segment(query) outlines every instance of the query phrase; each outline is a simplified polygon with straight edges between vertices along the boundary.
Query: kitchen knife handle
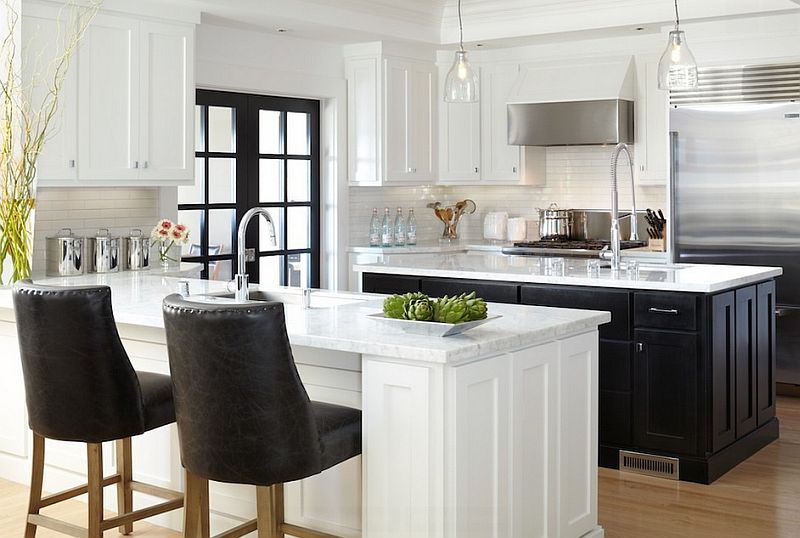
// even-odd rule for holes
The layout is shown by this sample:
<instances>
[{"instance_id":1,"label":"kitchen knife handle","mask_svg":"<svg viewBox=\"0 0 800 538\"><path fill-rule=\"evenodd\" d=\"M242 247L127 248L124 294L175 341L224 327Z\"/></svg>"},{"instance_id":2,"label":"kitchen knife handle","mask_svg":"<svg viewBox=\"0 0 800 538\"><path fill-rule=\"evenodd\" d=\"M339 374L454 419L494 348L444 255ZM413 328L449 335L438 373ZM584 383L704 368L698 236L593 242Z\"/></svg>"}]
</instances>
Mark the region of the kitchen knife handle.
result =
<instances>
[{"instance_id":1,"label":"kitchen knife handle","mask_svg":"<svg viewBox=\"0 0 800 538\"><path fill-rule=\"evenodd\" d=\"M665 309L653 307L651 307L647 310L651 313L659 314L678 315L679 311L676 309Z\"/></svg>"}]
</instances>

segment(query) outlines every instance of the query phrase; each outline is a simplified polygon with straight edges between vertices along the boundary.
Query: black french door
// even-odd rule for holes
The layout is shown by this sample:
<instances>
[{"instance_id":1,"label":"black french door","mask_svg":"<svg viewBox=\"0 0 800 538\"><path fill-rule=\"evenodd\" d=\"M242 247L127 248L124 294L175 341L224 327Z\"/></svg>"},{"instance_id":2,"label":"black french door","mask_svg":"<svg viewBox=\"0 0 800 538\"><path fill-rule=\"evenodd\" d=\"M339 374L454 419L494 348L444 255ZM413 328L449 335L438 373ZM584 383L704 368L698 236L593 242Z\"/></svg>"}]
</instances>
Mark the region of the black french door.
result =
<instances>
[{"instance_id":1,"label":"black french door","mask_svg":"<svg viewBox=\"0 0 800 538\"><path fill-rule=\"evenodd\" d=\"M197 89L196 187L179 187L179 220L198 232L184 248L183 260L204 263L204 278L229 280L236 270L236 228L243 214L252 207L265 207L271 216L275 227L276 244L272 244L267 222L259 217L252 221L247 233L247 247L255 250L255 262L246 264L252 282L280 285L320 287L320 161L319 102L314 100L264 96Z\"/></svg>"}]
</instances>

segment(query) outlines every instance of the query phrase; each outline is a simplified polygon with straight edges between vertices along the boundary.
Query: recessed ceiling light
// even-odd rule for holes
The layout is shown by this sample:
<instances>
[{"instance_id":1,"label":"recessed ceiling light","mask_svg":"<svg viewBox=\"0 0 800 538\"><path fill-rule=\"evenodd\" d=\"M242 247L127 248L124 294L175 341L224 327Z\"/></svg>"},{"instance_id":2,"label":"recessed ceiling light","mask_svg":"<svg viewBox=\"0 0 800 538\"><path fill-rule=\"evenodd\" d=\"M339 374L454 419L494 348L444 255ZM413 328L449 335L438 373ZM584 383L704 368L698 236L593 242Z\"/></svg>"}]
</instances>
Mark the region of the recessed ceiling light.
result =
<instances>
[{"instance_id":1,"label":"recessed ceiling light","mask_svg":"<svg viewBox=\"0 0 800 538\"><path fill-rule=\"evenodd\" d=\"M278 33L287 33L289 30L287 28L283 27L276 27L275 30Z\"/></svg>"},{"instance_id":2,"label":"recessed ceiling light","mask_svg":"<svg viewBox=\"0 0 800 538\"><path fill-rule=\"evenodd\" d=\"M477 42L476 47L482 47L485 45L482 43L478 43Z\"/></svg>"},{"instance_id":3,"label":"recessed ceiling light","mask_svg":"<svg viewBox=\"0 0 800 538\"><path fill-rule=\"evenodd\" d=\"M647 28L643 27L637 27L636 26L635 31L643 31Z\"/></svg>"}]
</instances>

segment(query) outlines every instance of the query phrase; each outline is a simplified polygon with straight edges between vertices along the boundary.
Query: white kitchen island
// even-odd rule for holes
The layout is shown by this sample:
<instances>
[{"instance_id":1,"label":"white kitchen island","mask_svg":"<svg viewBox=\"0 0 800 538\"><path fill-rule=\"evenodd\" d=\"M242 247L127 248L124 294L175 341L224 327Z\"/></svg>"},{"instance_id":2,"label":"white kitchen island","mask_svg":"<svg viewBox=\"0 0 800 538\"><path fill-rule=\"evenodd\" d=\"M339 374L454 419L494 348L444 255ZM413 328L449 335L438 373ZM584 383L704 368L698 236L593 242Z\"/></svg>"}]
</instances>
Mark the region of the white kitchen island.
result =
<instances>
[{"instance_id":1,"label":"white kitchen island","mask_svg":"<svg viewBox=\"0 0 800 538\"><path fill-rule=\"evenodd\" d=\"M363 409L363 455L315 477L286 486L286 520L348 537L570 537L603 535L597 516L597 470L598 326L611 320L609 313L511 305L490 304L490 314L503 316L462 335L443 338L405 334L366 316L380 311L381 299L374 296L314 292L310 310L299 307L299 290L283 289L288 333L301 376L311 398ZM123 342L136 369L169 372L160 300L178 289L178 279L143 273L124 273L40 281L60 285L110 284L116 317ZM10 290L0 291L0 345L3 351L0 367L0 477L24 483L29 482L30 444ZM181 490L183 480L175 425L148 433L134 440L134 472L138 479ZM231 526L254 516L254 496L251 487L223 484L211 484L212 532ZM54 490L79 483L85 470L84 447L76 443L48 442L45 489ZM190 280L191 294L224 293L225 283ZM179 513L154 520L158 523L180 529ZM108 470L114 466L112 443L106 445ZM116 507L113 487L107 491L107 506Z\"/></svg>"}]
</instances>

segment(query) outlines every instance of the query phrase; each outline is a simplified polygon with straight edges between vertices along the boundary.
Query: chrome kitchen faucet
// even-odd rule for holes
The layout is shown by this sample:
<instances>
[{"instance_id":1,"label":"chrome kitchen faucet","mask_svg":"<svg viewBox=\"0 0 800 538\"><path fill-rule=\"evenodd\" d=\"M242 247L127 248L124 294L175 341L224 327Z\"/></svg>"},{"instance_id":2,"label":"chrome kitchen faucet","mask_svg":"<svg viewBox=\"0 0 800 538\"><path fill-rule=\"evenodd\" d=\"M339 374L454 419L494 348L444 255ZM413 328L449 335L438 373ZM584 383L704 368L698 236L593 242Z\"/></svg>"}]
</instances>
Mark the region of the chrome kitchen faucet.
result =
<instances>
[{"instance_id":1,"label":"chrome kitchen faucet","mask_svg":"<svg viewBox=\"0 0 800 538\"><path fill-rule=\"evenodd\" d=\"M259 214L265 218L270 227L270 237L273 245L277 246L274 223L266 208L259 207L255 207L246 212L239 224L237 236L238 242L237 274L235 276L235 298L237 302L244 302L249 300L249 277L245 270L245 265L247 260L245 244L245 237L246 231L251 219L255 216Z\"/></svg>"},{"instance_id":2,"label":"chrome kitchen faucet","mask_svg":"<svg viewBox=\"0 0 800 538\"><path fill-rule=\"evenodd\" d=\"M630 216L630 227L631 231L630 240L638 240L634 177L632 157L628 145L624 143L619 143L616 146L612 155L611 166L612 208L612 219L610 233L610 237L611 247L610 251L604 248L599 255L602 259L611 261L611 270L617 272L620 268L620 253L621 249L619 220L617 167L620 154L624 152L627 157L630 169L631 186L632 208Z\"/></svg>"}]
</instances>

